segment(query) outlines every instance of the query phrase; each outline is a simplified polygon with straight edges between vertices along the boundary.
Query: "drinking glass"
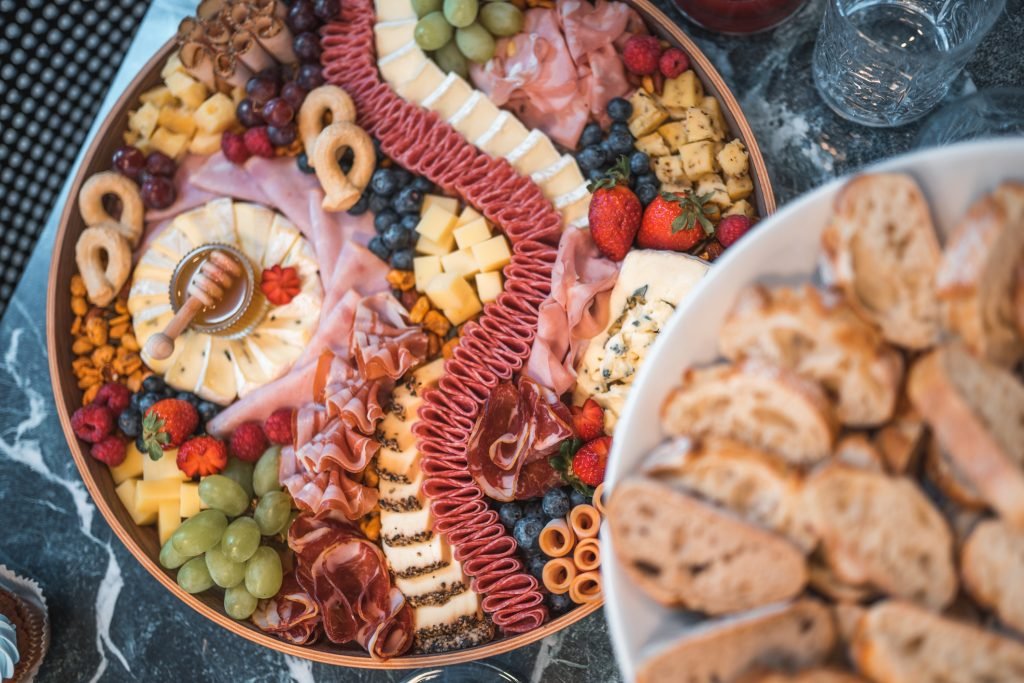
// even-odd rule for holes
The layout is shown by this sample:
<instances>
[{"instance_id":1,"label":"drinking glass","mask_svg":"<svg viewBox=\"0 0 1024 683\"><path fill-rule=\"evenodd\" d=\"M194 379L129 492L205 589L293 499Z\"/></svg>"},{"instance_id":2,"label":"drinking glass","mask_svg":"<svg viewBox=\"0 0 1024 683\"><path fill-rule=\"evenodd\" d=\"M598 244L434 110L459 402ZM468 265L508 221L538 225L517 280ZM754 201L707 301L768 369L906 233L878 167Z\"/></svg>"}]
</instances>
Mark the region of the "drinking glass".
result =
<instances>
[{"instance_id":1,"label":"drinking glass","mask_svg":"<svg viewBox=\"0 0 1024 683\"><path fill-rule=\"evenodd\" d=\"M814 50L812 71L816 86L824 101L840 116L867 126L898 126L921 118L942 100L952 82L1003 10L1006 0L827 0L826 11Z\"/></svg>"}]
</instances>

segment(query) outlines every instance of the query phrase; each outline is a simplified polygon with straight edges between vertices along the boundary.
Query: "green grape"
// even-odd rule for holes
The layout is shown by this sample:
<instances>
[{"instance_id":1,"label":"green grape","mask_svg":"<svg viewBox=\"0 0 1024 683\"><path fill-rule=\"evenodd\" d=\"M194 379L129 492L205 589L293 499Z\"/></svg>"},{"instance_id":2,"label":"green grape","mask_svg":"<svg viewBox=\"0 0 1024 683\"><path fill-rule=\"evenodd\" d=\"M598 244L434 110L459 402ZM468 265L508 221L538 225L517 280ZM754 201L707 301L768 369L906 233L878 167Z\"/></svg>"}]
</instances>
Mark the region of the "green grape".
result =
<instances>
[{"instance_id":1,"label":"green grape","mask_svg":"<svg viewBox=\"0 0 1024 683\"><path fill-rule=\"evenodd\" d=\"M447 21L442 13L436 11L428 14L418 21L414 31L414 38L417 44L424 50L436 50L451 40L453 31L452 27Z\"/></svg>"},{"instance_id":2,"label":"green grape","mask_svg":"<svg viewBox=\"0 0 1024 683\"><path fill-rule=\"evenodd\" d=\"M444 0L444 4L443 11L445 19L454 27L459 28L468 26L476 20L478 12L478 4L477 0Z\"/></svg>"},{"instance_id":3,"label":"green grape","mask_svg":"<svg viewBox=\"0 0 1024 683\"><path fill-rule=\"evenodd\" d=\"M521 31L524 23L524 15L519 8L509 3L498 2L484 5L480 11L479 21L492 35L500 37L515 35Z\"/></svg>"},{"instance_id":4,"label":"green grape","mask_svg":"<svg viewBox=\"0 0 1024 683\"><path fill-rule=\"evenodd\" d=\"M276 534L286 527L290 517L292 500L288 494L282 491L271 491L261 498L256 508L253 516L259 527L262 534L267 536Z\"/></svg>"},{"instance_id":5,"label":"green grape","mask_svg":"<svg viewBox=\"0 0 1024 683\"><path fill-rule=\"evenodd\" d=\"M253 479L254 464L240 460L234 457L229 457L227 465L221 474L233 480L241 486L251 500L254 494Z\"/></svg>"},{"instance_id":6,"label":"green grape","mask_svg":"<svg viewBox=\"0 0 1024 683\"><path fill-rule=\"evenodd\" d=\"M495 50L495 40L484 27L476 22L466 27L457 29L455 37L455 42L460 52L468 59L473 62L482 63L487 61L493 57Z\"/></svg>"},{"instance_id":7,"label":"green grape","mask_svg":"<svg viewBox=\"0 0 1024 683\"><path fill-rule=\"evenodd\" d=\"M267 546L261 546L246 564L245 575L245 588L256 598L265 599L270 598L277 594L282 584L282 568L280 558L275 550Z\"/></svg>"},{"instance_id":8,"label":"green grape","mask_svg":"<svg viewBox=\"0 0 1024 683\"><path fill-rule=\"evenodd\" d=\"M239 584L244 580L245 570L244 563L234 561L228 558L220 546L211 549L205 553L205 559L208 571L214 583L223 588L229 588Z\"/></svg>"},{"instance_id":9,"label":"green grape","mask_svg":"<svg viewBox=\"0 0 1024 683\"><path fill-rule=\"evenodd\" d=\"M224 475L211 475L203 478L199 485L198 493L201 499L209 507L221 511L230 517L237 517L248 509L251 499L239 484Z\"/></svg>"},{"instance_id":10,"label":"green grape","mask_svg":"<svg viewBox=\"0 0 1024 683\"><path fill-rule=\"evenodd\" d=\"M214 583L209 572L205 560L201 555L188 560L178 571L177 576L177 582L187 593L194 594L200 593L212 587Z\"/></svg>"},{"instance_id":11,"label":"green grape","mask_svg":"<svg viewBox=\"0 0 1024 683\"><path fill-rule=\"evenodd\" d=\"M271 491L278 490L282 487L279 478L280 452L280 446L272 446L265 451L257 462L254 469L252 479L255 495L262 496Z\"/></svg>"},{"instance_id":12,"label":"green grape","mask_svg":"<svg viewBox=\"0 0 1024 683\"><path fill-rule=\"evenodd\" d=\"M227 520L222 511L208 509L202 511L185 521L181 525L172 535L171 540L174 550L184 556L193 557L201 554L217 545L227 526Z\"/></svg>"},{"instance_id":13,"label":"green grape","mask_svg":"<svg viewBox=\"0 0 1024 683\"><path fill-rule=\"evenodd\" d=\"M181 566L188 561L189 557L178 552L174 547L170 539L163 545L159 554L159 561L162 566L167 569L175 569Z\"/></svg>"},{"instance_id":14,"label":"green grape","mask_svg":"<svg viewBox=\"0 0 1024 683\"><path fill-rule=\"evenodd\" d=\"M441 69L447 73L455 73L465 79L469 77L468 63L453 40L447 43L433 54L434 60Z\"/></svg>"},{"instance_id":15,"label":"green grape","mask_svg":"<svg viewBox=\"0 0 1024 683\"><path fill-rule=\"evenodd\" d=\"M261 541L261 535L259 527L255 520L250 517L240 517L229 524L222 535L220 546L225 556L230 560L241 563L247 561L255 552Z\"/></svg>"},{"instance_id":16,"label":"green grape","mask_svg":"<svg viewBox=\"0 0 1024 683\"><path fill-rule=\"evenodd\" d=\"M411 0L411 3L417 18L422 18L431 12L441 11L443 3L443 0Z\"/></svg>"},{"instance_id":17,"label":"green grape","mask_svg":"<svg viewBox=\"0 0 1024 683\"><path fill-rule=\"evenodd\" d=\"M227 614L237 620L244 620L250 617L255 610L258 604L258 599L255 597L246 589L244 584L239 584L226 589L224 597L224 609Z\"/></svg>"}]
</instances>

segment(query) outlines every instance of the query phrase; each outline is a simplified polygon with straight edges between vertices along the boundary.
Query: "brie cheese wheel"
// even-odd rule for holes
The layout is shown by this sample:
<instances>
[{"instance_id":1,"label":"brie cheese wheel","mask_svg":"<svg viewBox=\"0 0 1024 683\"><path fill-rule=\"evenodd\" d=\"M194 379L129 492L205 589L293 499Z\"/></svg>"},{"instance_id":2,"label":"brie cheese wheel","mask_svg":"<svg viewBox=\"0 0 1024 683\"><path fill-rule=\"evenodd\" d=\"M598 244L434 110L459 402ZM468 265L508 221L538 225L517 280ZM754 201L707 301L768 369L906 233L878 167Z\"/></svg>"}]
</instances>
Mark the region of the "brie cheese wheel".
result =
<instances>
[{"instance_id":1,"label":"brie cheese wheel","mask_svg":"<svg viewBox=\"0 0 1024 683\"><path fill-rule=\"evenodd\" d=\"M427 57L415 42L412 41L378 61L378 67L383 77L390 83L401 83L405 81L418 71L423 63L429 61Z\"/></svg>"},{"instance_id":2,"label":"brie cheese wheel","mask_svg":"<svg viewBox=\"0 0 1024 683\"><path fill-rule=\"evenodd\" d=\"M466 103L474 92L471 86L455 72L449 74L433 93L423 100L421 105L436 112L441 118L447 120L457 113Z\"/></svg>"},{"instance_id":3,"label":"brie cheese wheel","mask_svg":"<svg viewBox=\"0 0 1024 683\"><path fill-rule=\"evenodd\" d=\"M401 97L414 103L419 104L438 88L445 78L445 73L431 60L427 59L415 70L399 83L391 82Z\"/></svg>"},{"instance_id":4,"label":"brie cheese wheel","mask_svg":"<svg viewBox=\"0 0 1024 683\"><path fill-rule=\"evenodd\" d=\"M377 55L383 57L396 51L414 39L414 32L417 21L414 17L397 21L388 21L377 23L374 27L376 50Z\"/></svg>"}]
</instances>

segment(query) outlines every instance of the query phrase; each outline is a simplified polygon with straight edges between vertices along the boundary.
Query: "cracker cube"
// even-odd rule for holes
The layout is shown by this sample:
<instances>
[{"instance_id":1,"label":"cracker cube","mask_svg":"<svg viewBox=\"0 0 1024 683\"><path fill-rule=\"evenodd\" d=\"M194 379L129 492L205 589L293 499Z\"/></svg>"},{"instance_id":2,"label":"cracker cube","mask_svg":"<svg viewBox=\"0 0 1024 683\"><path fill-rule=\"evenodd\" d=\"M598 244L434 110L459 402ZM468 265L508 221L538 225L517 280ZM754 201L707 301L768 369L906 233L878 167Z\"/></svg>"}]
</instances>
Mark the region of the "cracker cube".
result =
<instances>
[{"instance_id":1,"label":"cracker cube","mask_svg":"<svg viewBox=\"0 0 1024 683\"><path fill-rule=\"evenodd\" d=\"M726 180L726 189L731 200L735 201L744 199L750 196L753 190L753 186L751 178L747 175L741 176L728 176Z\"/></svg>"},{"instance_id":2,"label":"cracker cube","mask_svg":"<svg viewBox=\"0 0 1024 683\"><path fill-rule=\"evenodd\" d=\"M141 94L139 99L143 103L150 103L157 107L161 107L174 105L177 102L175 97L166 86L161 85L148 90Z\"/></svg>"},{"instance_id":3,"label":"cracker cube","mask_svg":"<svg viewBox=\"0 0 1024 683\"><path fill-rule=\"evenodd\" d=\"M659 157L654 160L654 172L658 179L662 183L672 183L686 178L686 174L683 167L683 160L678 156Z\"/></svg>"},{"instance_id":4,"label":"cracker cube","mask_svg":"<svg viewBox=\"0 0 1024 683\"><path fill-rule=\"evenodd\" d=\"M195 80L185 73L176 71L170 74L164 79L168 88L174 96L181 100L184 106L190 110L196 110L207 97L207 88L200 82Z\"/></svg>"},{"instance_id":5,"label":"cracker cube","mask_svg":"<svg viewBox=\"0 0 1024 683\"><path fill-rule=\"evenodd\" d=\"M748 174L749 164L749 156L742 142L737 139L725 144L723 148L718 152L717 157L718 162L723 172L728 176L740 176Z\"/></svg>"},{"instance_id":6,"label":"cracker cube","mask_svg":"<svg viewBox=\"0 0 1024 683\"><path fill-rule=\"evenodd\" d=\"M708 174L714 172L715 164L713 142L705 140L688 144L681 148L680 153L685 173L690 180L695 181Z\"/></svg>"},{"instance_id":7,"label":"cracker cube","mask_svg":"<svg viewBox=\"0 0 1024 683\"><path fill-rule=\"evenodd\" d=\"M673 152L677 152L686 144L690 141L687 136L686 123L682 121L674 121L663 125L658 129L658 133L664 138L668 146Z\"/></svg>"},{"instance_id":8,"label":"cracker cube","mask_svg":"<svg viewBox=\"0 0 1024 683\"><path fill-rule=\"evenodd\" d=\"M660 192L679 195L687 194L692 188L692 183L684 177L684 178L678 181L666 183L662 183L660 186Z\"/></svg>"},{"instance_id":9,"label":"cracker cube","mask_svg":"<svg viewBox=\"0 0 1024 683\"><path fill-rule=\"evenodd\" d=\"M161 70L161 77L165 82L172 73L185 73L185 70L180 60L179 53L174 51L168 58Z\"/></svg>"},{"instance_id":10,"label":"cracker cube","mask_svg":"<svg viewBox=\"0 0 1024 683\"><path fill-rule=\"evenodd\" d=\"M737 201L722 214L726 216L731 215L742 215L753 218L755 214L754 208L746 199L742 199Z\"/></svg>"},{"instance_id":11,"label":"cracker cube","mask_svg":"<svg viewBox=\"0 0 1024 683\"><path fill-rule=\"evenodd\" d=\"M718 140L721 134L716 131L711 118L706 112L697 107L688 108L685 123L686 133L688 141L693 142L703 140Z\"/></svg>"},{"instance_id":12,"label":"cracker cube","mask_svg":"<svg viewBox=\"0 0 1024 683\"><path fill-rule=\"evenodd\" d=\"M676 77L665 81L661 98L666 107L690 108L700 104L704 96L703 87L694 71L688 70Z\"/></svg>"},{"instance_id":13,"label":"cracker cube","mask_svg":"<svg viewBox=\"0 0 1024 683\"><path fill-rule=\"evenodd\" d=\"M218 133L199 133L194 136L189 144L188 150L191 153L204 156L212 155L221 149L221 142L222 134Z\"/></svg>"},{"instance_id":14,"label":"cracker cube","mask_svg":"<svg viewBox=\"0 0 1024 683\"><path fill-rule=\"evenodd\" d=\"M701 99L700 108L709 114L715 127L724 134L728 128L726 120L722 111L720 103L718 99L711 95L707 95Z\"/></svg>"},{"instance_id":15,"label":"cracker cube","mask_svg":"<svg viewBox=\"0 0 1024 683\"><path fill-rule=\"evenodd\" d=\"M693 192L698 196L711 195L709 201L724 209L730 206L732 202L723 179L718 174L708 174L698 180Z\"/></svg>"},{"instance_id":16,"label":"cracker cube","mask_svg":"<svg viewBox=\"0 0 1024 683\"><path fill-rule=\"evenodd\" d=\"M668 112L643 89L638 88L629 98L633 108L633 112L629 122L629 128L635 139L648 135L653 132L668 119Z\"/></svg>"},{"instance_id":17,"label":"cracker cube","mask_svg":"<svg viewBox=\"0 0 1024 683\"><path fill-rule=\"evenodd\" d=\"M646 153L650 157L668 156L671 152L665 140L658 132L655 132L637 139L636 138L634 145L637 150Z\"/></svg>"}]
</instances>

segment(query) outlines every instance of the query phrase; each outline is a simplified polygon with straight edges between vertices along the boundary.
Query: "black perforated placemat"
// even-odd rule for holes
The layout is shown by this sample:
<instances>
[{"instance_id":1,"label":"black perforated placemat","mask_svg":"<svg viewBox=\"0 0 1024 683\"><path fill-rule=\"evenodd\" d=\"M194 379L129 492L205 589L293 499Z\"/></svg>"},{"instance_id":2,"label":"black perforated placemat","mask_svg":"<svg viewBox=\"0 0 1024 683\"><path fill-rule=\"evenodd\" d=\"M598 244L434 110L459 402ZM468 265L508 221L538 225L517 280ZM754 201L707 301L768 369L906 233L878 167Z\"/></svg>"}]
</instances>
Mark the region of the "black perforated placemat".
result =
<instances>
[{"instance_id":1,"label":"black perforated placemat","mask_svg":"<svg viewBox=\"0 0 1024 683\"><path fill-rule=\"evenodd\" d=\"M0 0L0 317L4 310L109 86L147 8L150 0Z\"/></svg>"}]
</instances>

